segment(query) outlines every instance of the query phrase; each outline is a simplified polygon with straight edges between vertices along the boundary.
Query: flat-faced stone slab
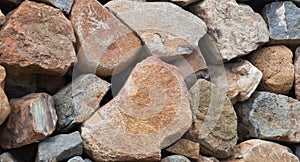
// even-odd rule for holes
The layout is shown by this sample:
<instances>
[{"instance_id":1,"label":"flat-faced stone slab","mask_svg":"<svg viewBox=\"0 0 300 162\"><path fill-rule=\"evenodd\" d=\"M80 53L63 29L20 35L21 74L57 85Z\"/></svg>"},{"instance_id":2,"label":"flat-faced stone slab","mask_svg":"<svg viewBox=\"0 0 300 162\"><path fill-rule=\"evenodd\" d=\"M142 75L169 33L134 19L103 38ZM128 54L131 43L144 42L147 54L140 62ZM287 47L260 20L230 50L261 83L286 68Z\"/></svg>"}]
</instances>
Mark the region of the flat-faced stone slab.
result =
<instances>
[{"instance_id":1,"label":"flat-faced stone slab","mask_svg":"<svg viewBox=\"0 0 300 162\"><path fill-rule=\"evenodd\" d=\"M74 80L68 85L63 88L53 96L55 102L55 106L58 118L57 130L62 131L67 131L75 125L80 123L84 121L90 117L99 107L101 101L104 95L106 94L110 87L110 84L97 76L93 74L83 74Z\"/></svg>"},{"instance_id":2,"label":"flat-faced stone slab","mask_svg":"<svg viewBox=\"0 0 300 162\"><path fill-rule=\"evenodd\" d=\"M59 161L66 160L74 156L81 156L83 151L83 142L81 138L80 133L78 131L68 134L62 134L52 137L50 137L43 141L39 143L38 147L37 158L36 156L36 161L40 162L49 161Z\"/></svg>"},{"instance_id":3,"label":"flat-faced stone slab","mask_svg":"<svg viewBox=\"0 0 300 162\"><path fill-rule=\"evenodd\" d=\"M75 50L73 46L75 42L75 35L70 21L65 17L61 11L43 3L38 3L30 1L25 1L15 10L7 16L7 21L2 27L0 34L0 64L6 67L7 71L10 71L28 74L29 73L38 73L56 75L64 75L71 66L72 66L76 59Z\"/></svg>"},{"instance_id":4,"label":"flat-faced stone slab","mask_svg":"<svg viewBox=\"0 0 300 162\"><path fill-rule=\"evenodd\" d=\"M4 87L6 74L4 67L0 66L0 125L4 122L10 113L11 112L11 108L8 101L7 97L4 91Z\"/></svg>"},{"instance_id":5,"label":"flat-faced stone slab","mask_svg":"<svg viewBox=\"0 0 300 162\"><path fill-rule=\"evenodd\" d=\"M94 161L116 161L145 160L156 161L161 159L160 150L165 148L179 139L188 129L192 123L192 115L188 95L188 91L184 82L184 79L176 67L163 62L158 58L154 57L150 57L137 64L134 68L124 86L116 97L108 103L99 109L96 113L83 123L81 136L82 135L86 152Z\"/></svg>"},{"instance_id":6,"label":"flat-faced stone slab","mask_svg":"<svg viewBox=\"0 0 300 162\"><path fill-rule=\"evenodd\" d=\"M5 125L0 129L0 145L5 149L16 148L36 142L44 139L48 136L51 135L55 128L57 120L56 112L54 106L54 101L51 96L45 93L33 93L35 94L30 94L23 97L9 100L12 110Z\"/></svg>"},{"instance_id":7,"label":"flat-faced stone slab","mask_svg":"<svg viewBox=\"0 0 300 162\"><path fill-rule=\"evenodd\" d=\"M300 140L300 103L298 100L282 95L278 95L273 93L260 91L262 92L254 92L252 96L245 102L236 104L235 108L239 118L238 130L240 139L247 138L257 138L278 141L294 143L298 143Z\"/></svg>"},{"instance_id":8,"label":"flat-faced stone slab","mask_svg":"<svg viewBox=\"0 0 300 162\"><path fill-rule=\"evenodd\" d=\"M300 161L298 159L292 152L288 147L272 142L257 139L253 139L241 143L236 146L234 155L228 160L224 160L224 162L260 162L264 161L281 162L296 162Z\"/></svg>"},{"instance_id":9,"label":"flat-faced stone slab","mask_svg":"<svg viewBox=\"0 0 300 162\"><path fill-rule=\"evenodd\" d=\"M207 81L203 79L199 79L190 89L190 97L191 107L193 114L193 123L191 127L187 133L186 132L185 138L200 143L200 151L204 154L219 158L226 158L233 154L234 149L232 148L236 145L237 139L237 117L233 107L229 99L225 94L221 94L217 87L215 87L212 83Z\"/></svg>"},{"instance_id":10,"label":"flat-faced stone slab","mask_svg":"<svg viewBox=\"0 0 300 162\"><path fill-rule=\"evenodd\" d=\"M207 32L207 28L204 22L199 18L191 13L184 10L180 7L176 5L169 2L140 2L119 0L115 0L107 3L104 5L115 13L118 18L119 18L131 28L136 31L153 56L164 58L172 58L192 54L197 47L198 49L198 42L201 37Z\"/></svg>"},{"instance_id":11,"label":"flat-faced stone slab","mask_svg":"<svg viewBox=\"0 0 300 162\"><path fill-rule=\"evenodd\" d=\"M253 51L261 44L269 41L269 34L268 30L267 25L263 19L259 14L254 12L249 6L240 5L234 0L205 0L203 1L191 6L191 11L196 15L203 19L206 23L208 28L208 32L215 42L223 60L228 61L234 58L246 55Z\"/></svg>"},{"instance_id":12,"label":"flat-faced stone slab","mask_svg":"<svg viewBox=\"0 0 300 162\"><path fill-rule=\"evenodd\" d=\"M35 0L38 1L43 2L51 5L57 8L58 8L64 12L64 13L69 14L71 10L74 0Z\"/></svg>"},{"instance_id":13,"label":"flat-faced stone slab","mask_svg":"<svg viewBox=\"0 0 300 162\"><path fill-rule=\"evenodd\" d=\"M71 13L70 18L78 38L77 48L78 50L78 66L81 71L86 71L103 76L110 76L114 73L116 73L123 69L136 58L139 52L141 45L140 39L135 34L132 30L127 27L103 6L96 0L75 0Z\"/></svg>"},{"instance_id":14,"label":"flat-faced stone slab","mask_svg":"<svg viewBox=\"0 0 300 162\"><path fill-rule=\"evenodd\" d=\"M285 1L283 2L273 2L266 5L263 11L264 18L265 18L269 28L270 36L270 43L283 44L299 44L300 42L300 31L299 27L300 9L293 2L289 1Z\"/></svg>"},{"instance_id":15,"label":"flat-faced stone slab","mask_svg":"<svg viewBox=\"0 0 300 162\"><path fill-rule=\"evenodd\" d=\"M194 142L186 139L181 139L166 149L167 151L172 153L175 154L182 155L190 158L195 159L199 158L200 151L200 147L199 143Z\"/></svg>"},{"instance_id":16,"label":"flat-faced stone slab","mask_svg":"<svg viewBox=\"0 0 300 162\"><path fill-rule=\"evenodd\" d=\"M239 60L232 61L225 64L225 69L227 80L227 90L226 94L230 99L232 104L234 104L239 101L240 102L247 100L255 90L259 84L261 80L263 75L261 71L259 70L248 61L246 60L239 59Z\"/></svg>"}]
</instances>

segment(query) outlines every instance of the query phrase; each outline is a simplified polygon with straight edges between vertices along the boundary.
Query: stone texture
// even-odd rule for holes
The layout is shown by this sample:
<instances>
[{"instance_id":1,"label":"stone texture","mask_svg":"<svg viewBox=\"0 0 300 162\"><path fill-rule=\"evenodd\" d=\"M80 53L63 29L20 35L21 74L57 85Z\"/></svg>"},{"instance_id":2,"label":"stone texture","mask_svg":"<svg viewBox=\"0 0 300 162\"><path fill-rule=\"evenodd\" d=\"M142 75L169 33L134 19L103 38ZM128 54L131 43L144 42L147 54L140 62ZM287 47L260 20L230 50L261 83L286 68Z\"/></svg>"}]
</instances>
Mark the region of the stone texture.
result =
<instances>
[{"instance_id":1,"label":"stone texture","mask_svg":"<svg viewBox=\"0 0 300 162\"><path fill-rule=\"evenodd\" d=\"M53 96L55 102L55 106L58 117L57 130L62 131L67 131L75 125L80 123L84 121L90 117L99 107L100 102L109 89L110 88L110 84L93 74L83 74L74 80L68 85L63 88Z\"/></svg>"},{"instance_id":2,"label":"stone texture","mask_svg":"<svg viewBox=\"0 0 300 162\"><path fill-rule=\"evenodd\" d=\"M83 151L83 142L81 138L80 133L78 131L68 134L62 134L52 137L50 137L43 141L39 143L38 147L37 158L36 156L36 161L42 162L47 161L60 161L68 159L74 156L81 156Z\"/></svg>"},{"instance_id":3,"label":"stone texture","mask_svg":"<svg viewBox=\"0 0 300 162\"><path fill-rule=\"evenodd\" d=\"M300 58L299 60L300 54L300 47L298 47L295 52L294 61L294 80L295 94L297 99L300 100Z\"/></svg>"},{"instance_id":4,"label":"stone texture","mask_svg":"<svg viewBox=\"0 0 300 162\"><path fill-rule=\"evenodd\" d=\"M182 155L189 158L196 159L199 157L200 150L200 146L199 143L194 142L186 139L181 139L166 149L167 151L172 153L175 154Z\"/></svg>"},{"instance_id":5,"label":"stone texture","mask_svg":"<svg viewBox=\"0 0 300 162\"><path fill-rule=\"evenodd\" d=\"M167 1L171 2L175 3L183 7L188 5L192 3L194 3L199 1L201 0L169 0ZM167 0L158 0L161 1L165 1Z\"/></svg>"},{"instance_id":6,"label":"stone texture","mask_svg":"<svg viewBox=\"0 0 300 162\"><path fill-rule=\"evenodd\" d=\"M299 122L300 118L299 112L300 108L300 103L299 101L289 97L268 92L254 92L252 96L245 102L236 104L236 111L238 115L239 119L238 129L240 138L249 138L251 137L270 140L296 143L300 141L300 126Z\"/></svg>"},{"instance_id":7,"label":"stone texture","mask_svg":"<svg viewBox=\"0 0 300 162\"><path fill-rule=\"evenodd\" d=\"M200 151L205 154L219 158L225 158L229 156L234 152L233 148L237 141L237 117L232 105L230 101L225 94L220 94L220 91L211 83L203 79L199 79L190 89L190 96L191 107L193 114L193 123L191 127L187 133L186 132L185 138L200 143L201 147Z\"/></svg>"},{"instance_id":8,"label":"stone texture","mask_svg":"<svg viewBox=\"0 0 300 162\"><path fill-rule=\"evenodd\" d=\"M293 85L294 79L293 53L290 49L282 45L277 46L272 46L263 48L250 55L249 61L263 73L263 76L261 82L258 87L259 90L267 91L269 92L281 94L288 94L291 89Z\"/></svg>"},{"instance_id":9,"label":"stone texture","mask_svg":"<svg viewBox=\"0 0 300 162\"><path fill-rule=\"evenodd\" d=\"M28 1L24 1L17 9L10 13L5 24L2 27L0 34L0 58L0 64L5 66L8 72L17 73L22 73L26 74L31 73L37 73L57 75L64 75L76 60L76 56L73 44L75 40L74 32L70 21L65 17L61 11L45 4Z\"/></svg>"},{"instance_id":10,"label":"stone texture","mask_svg":"<svg viewBox=\"0 0 300 162\"><path fill-rule=\"evenodd\" d=\"M70 18L74 28L78 37L77 50L78 48L78 65L81 71L86 71L103 76L109 76L122 70L136 58L141 47L141 42L134 32L127 27L103 6L95 0L75 0L71 13Z\"/></svg>"},{"instance_id":11,"label":"stone texture","mask_svg":"<svg viewBox=\"0 0 300 162\"><path fill-rule=\"evenodd\" d=\"M37 79L38 79L36 74L18 74L8 73L5 80L5 91L8 97L11 98L19 98L24 96L28 94L37 92Z\"/></svg>"},{"instance_id":12,"label":"stone texture","mask_svg":"<svg viewBox=\"0 0 300 162\"><path fill-rule=\"evenodd\" d=\"M67 161L68 162L84 162L86 161L81 158L83 157L77 156L76 156L72 158Z\"/></svg>"},{"instance_id":13,"label":"stone texture","mask_svg":"<svg viewBox=\"0 0 300 162\"><path fill-rule=\"evenodd\" d=\"M300 31L299 27L300 9L293 2L289 1L285 1L283 2L275 2L267 4L264 9L263 14L266 21L269 27L270 37L270 43L283 44L299 44L300 42Z\"/></svg>"},{"instance_id":14,"label":"stone texture","mask_svg":"<svg viewBox=\"0 0 300 162\"><path fill-rule=\"evenodd\" d=\"M260 15L256 13L248 6L241 5L237 4L235 0L206 0L191 6L191 11L198 16L203 19L206 23L208 28L208 32L215 42L223 60L228 61L234 58L249 54L251 52L257 48L261 44L269 41L269 34L266 23Z\"/></svg>"},{"instance_id":15,"label":"stone texture","mask_svg":"<svg viewBox=\"0 0 300 162\"><path fill-rule=\"evenodd\" d=\"M293 155L291 151L288 147L280 145L276 143L257 139L253 139L241 143L235 147L235 152L233 156L229 159L228 160L224 160L224 162L259 162L263 161L282 162L299 162L298 158L294 155Z\"/></svg>"},{"instance_id":16,"label":"stone texture","mask_svg":"<svg viewBox=\"0 0 300 162\"><path fill-rule=\"evenodd\" d=\"M51 5L57 8L58 8L64 12L64 13L69 14L71 10L74 0L36 0L38 1L46 3Z\"/></svg>"},{"instance_id":17,"label":"stone texture","mask_svg":"<svg viewBox=\"0 0 300 162\"><path fill-rule=\"evenodd\" d=\"M217 158L211 157L200 156L197 160L197 162L219 162L219 160L215 159Z\"/></svg>"},{"instance_id":18,"label":"stone texture","mask_svg":"<svg viewBox=\"0 0 300 162\"><path fill-rule=\"evenodd\" d=\"M18 162L10 153L6 152L7 153L2 153L0 156L0 162Z\"/></svg>"},{"instance_id":19,"label":"stone texture","mask_svg":"<svg viewBox=\"0 0 300 162\"><path fill-rule=\"evenodd\" d=\"M184 80L179 71L175 66L169 65L163 62L159 58L153 57L148 58L137 64L131 73L124 86L116 97L101 108L83 123L81 136L82 135L86 152L94 161L128 161L135 160L146 161L144 160L155 161L160 160L161 156L160 151L178 140L188 129L192 123L192 115L188 98L188 92Z\"/></svg>"},{"instance_id":20,"label":"stone texture","mask_svg":"<svg viewBox=\"0 0 300 162\"><path fill-rule=\"evenodd\" d=\"M227 95L230 99L232 104L234 104L238 101L241 102L247 100L255 90L259 84L261 80L263 75L261 71L259 70L249 62L245 60L240 59L238 60L232 61L225 64L225 69L227 80Z\"/></svg>"},{"instance_id":21,"label":"stone texture","mask_svg":"<svg viewBox=\"0 0 300 162\"><path fill-rule=\"evenodd\" d=\"M52 97L45 93L33 93L35 94L30 94L18 99L11 99L9 102L11 106L12 110L9 116L6 124L1 128L0 133L0 144L3 148L7 149L11 148L15 148L30 144L44 139L48 136L52 134L55 129L56 121L57 123L57 118Z\"/></svg>"},{"instance_id":22,"label":"stone texture","mask_svg":"<svg viewBox=\"0 0 300 162\"><path fill-rule=\"evenodd\" d=\"M6 75L6 73L4 67L0 66L0 125L4 122L10 113L11 112L11 108L8 101L7 97L4 91L4 86L5 82L4 82Z\"/></svg>"},{"instance_id":23,"label":"stone texture","mask_svg":"<svg viewBox=\"0 0 300 162\"><path fill-rule=\"evenodd\" d=\"M135 31L136 31L153 56L154 56L166 59L173 59L177 57L181 57L187 55L191 55L198 47L198 42L201 37L207 32L207 28L204 22L199 18L176 5L168 2L139 2L119 0L109 1L105 6L107 7L115 13L118 18L119 18Z\"/></svg>"},{"instance_id":24,"label":"stone texture","mask_svg":"<svg viewBox=\"0 0 300 162\"><path fill-rule=\"evenodd\" d=\"M162 162L189 162L191 161L187 158L181 155L170 155L172 156L165 157L165 158L160 161Z\"/></svg>"},{"instance_id":25,"label":"stone texture","mask_svg":"<svg viewBox=\"0 0 300 162\"><path fill-rule=\"evenodd\" d=\"M5 22L5 16L1 11L0 9L0 26L4 24Z\"/></svg>"}]
</instances>

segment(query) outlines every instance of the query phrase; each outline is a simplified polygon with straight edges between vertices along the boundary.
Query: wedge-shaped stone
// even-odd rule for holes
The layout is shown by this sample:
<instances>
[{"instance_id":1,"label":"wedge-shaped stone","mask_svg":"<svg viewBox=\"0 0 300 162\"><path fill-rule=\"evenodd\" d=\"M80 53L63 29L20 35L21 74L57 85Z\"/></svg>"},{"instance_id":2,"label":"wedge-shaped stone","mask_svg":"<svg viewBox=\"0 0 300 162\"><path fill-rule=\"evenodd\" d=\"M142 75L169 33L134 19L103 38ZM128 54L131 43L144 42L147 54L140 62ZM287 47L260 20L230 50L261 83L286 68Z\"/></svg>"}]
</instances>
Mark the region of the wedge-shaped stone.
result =
<instances>
[{"instance_id":1,"label":"wedge-shaped stone","mask_svg":"<svg viewBox=\"0 0 300 162\"><path fill-rule=\"evenodd\" d=\"M150 57L137 64L134 68L124 86L116 97L100 109L90 118L83 123L81 134L84 142L84 147L88 155L96 161L116 161L145 160L156 161L161 159L160 150L170 145L179 139L188 129L192 123L192 115L188 98L188 92L184 80L179 71L175 66L169 65L163 62L158 58L154 57Z\"/></svg>"}]
</instances>

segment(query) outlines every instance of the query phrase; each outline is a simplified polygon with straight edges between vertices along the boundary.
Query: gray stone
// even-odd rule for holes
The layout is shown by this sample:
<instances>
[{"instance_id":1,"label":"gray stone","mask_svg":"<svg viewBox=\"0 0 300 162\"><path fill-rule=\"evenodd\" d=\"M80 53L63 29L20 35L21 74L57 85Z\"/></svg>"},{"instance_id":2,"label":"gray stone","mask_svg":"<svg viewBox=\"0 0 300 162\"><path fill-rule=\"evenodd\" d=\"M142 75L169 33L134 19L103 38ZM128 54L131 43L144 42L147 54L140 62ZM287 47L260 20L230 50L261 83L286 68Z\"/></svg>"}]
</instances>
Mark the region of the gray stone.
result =
<instances>
[{"instance_id":1,"label":"gray stone","mask_svg":"<svg viewBox=\"0 0 300 162\"><path fill-rule=\"evenodd\" d=\"M76 156L72 158L67 161L68 162L84 162L86 161L81 158L83 157L77 156Z\"/></svg>"},{"instance_id":2,"label":"gray stone","mask_svg":"<svg viewBox=\"0 0 300 162\"><path fill-rule=\"evenodd\" d=\"M191 161L187 158L181 155L171 155L173 156L169 156L161 160L161 162L189 162Z\"/></svg>"},{"instance_id":3,"label":"gray stone","mask_svg":"<svg viewBox=\"0 0 300 162\"><path fill-rule=\"evenodd\" d=\"M81 138L80 133L78 131L68 134L62 134L52 137L50 137L43 141L39 143L38 148L37 156L36 158L36 162L55 161L60 161L65 160L74 156L81 156L83 152L83 142Z\"/></svg>"},{"instance_id":4,"label":"gray stone","mask_svg":"<svg viewBox=\"0 0 300 162\"><path fill-rule=\"evenodd\" d=\"M266 23L263 19L259 14L254 12L250 7L244 5L240 5L234 0L205 0L203 1L190 6L191 11L205 21L208 28L208 32L215 42L218 49L224 61L228 61L234 58L246 55L255 50L260 45L265 42L268 42L269 38L269 34Z\"/></svg>"},{"instance_id":5,"label":"gray stone","mask_svg":"<svg viewBox=\"0 0 300 162\"><path fill-rule=\"evenodd\" d=\"M194 3L199 1L201 0L167 0L169 1L177 4L184 7L185 6L190 5L188 4ZM166 1L164 0L156 0L159 1Z\"/></svg>"},{"instance_id":6,"label":"gray stone","mask_svg":"<svg viewBox=\"0 0 300 162\"><path fill-rule=\"evenodd\" d=\"M110 87L110 84L97 76L93 74L83 74L74 80L68 85L63 88L53 96L55 103L55 107L57 112L58 118L57 130L62 131L66 131L73 127L73 126L82 122L89 118L99 107L99 105L104 95L106 94Z\"/></svg>"},{"instance_id":7,"label":"gray stone","mask_svg":"<svg viewBox=\"0 0 300 162\"><path fill-rule=\"evenodd\" d=\"M236 104L235 108L239 118L239 122L238 127L239 136L242 140L246 138L254 138L265 139L284 142L295 143L300 142L300 103L298 100L282 95L278 95L273 93L260 91L262 92L254 92L252 96L245 102Z\"/></svg>"},{"instance_id":8,"label":"gray stone","mask_svg":"<svg viewBox=\"0 0 300 162\"><path fill-rule=\"evenodd\" d=\"M58 8L64 12L64 13L69 14L71 10L74 0L35 0L38 1L43 2L54 6L54 7Z\"/></svg>"},{"instance_id":9,"label":"gray stone","mask_svg":"<svg viewBox=\"0 0 300 162\"><path fill-rule=\"evenodd\" d=\"M10 153L6 152L4 154L3 152L0 156L0 162L20 162L16 160Z\"/></svg>"},{"instance_id":10,"label":"gray stone","mask_svg":"<svg viewBox=\"0 0 300 162\"><path fill-rule=\"evenodd\" d=\"M293 2L289 1L285 1L281 2L274 2L266 5L263 12L263 15L269 27L270 35L270 43L283 44L299 44L300 42L300 32L299 25L300 25L299 21L300 17L300 8L297 7Z\"/></svg>"}]
</instances>

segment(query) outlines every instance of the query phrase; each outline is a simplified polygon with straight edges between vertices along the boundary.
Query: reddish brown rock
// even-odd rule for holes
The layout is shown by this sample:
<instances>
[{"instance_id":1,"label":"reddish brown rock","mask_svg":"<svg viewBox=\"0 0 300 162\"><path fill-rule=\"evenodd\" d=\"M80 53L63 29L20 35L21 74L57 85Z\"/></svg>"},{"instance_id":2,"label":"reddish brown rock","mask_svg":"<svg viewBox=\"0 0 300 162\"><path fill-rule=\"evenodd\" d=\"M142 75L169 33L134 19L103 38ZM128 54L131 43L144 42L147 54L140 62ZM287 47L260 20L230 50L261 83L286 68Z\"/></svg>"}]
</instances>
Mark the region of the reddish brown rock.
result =
<instances>
[{"instance_id":1,"label":"reddish brown rock","mask_svg":"<svg viewBox=\"0 0 300 162\"><path fill-rule=\"evenodd\" d=\"M184 80L179 71L175 66L169 65L163 62L158 58L154 57L150 57L135 66L124 86L116 97L96 112L93 116L83 123L82 130L82 136L84 143L84 147L88 155L96 161L130 161L139 160L143 161L147 160L152 161L156 161L161 159L160 150L165 148L179 139L188 129L192 123L192 115L189 102L187 89Z\"/></svg>"},{"instance_id":2,"label":"reddish brown rock","mask_svg":"<svg viewBox=\"0 0 300 162\"><path fill-rule=\"evenodd\" d=\"M12 108L12 111L10 115L6 124L1 127L0 134L0 144L4 149L16 148L36 142L44 139L48 136L52 134L55 129L55 127L57 120L56 112L54 106L54 102L51 96L50 96L45 93L33 93L35 94L30 94L18 99L11 99L10 104Z\"/></svg>"},{"instance_id":3,"label":"reddish brown rock","mask_svg":"<svg viewBox=\"0 0 300 162\"><path fill-rule=\"evenodd\" d=\"M76 60L76 56L73 44L75 42L75 38L71 23L63 14L60 10L44 4L30 1L25 1L15 10L8 15L6 23L2 27L0 34L0 64L5 66L8 72L12 71L12 73L37 73L59 75L64 75Z\"/></svg>"},{"instance_id":4,"label":"reddish brown rock","mask_svg":"<svg viewBox=\"0 0 300 162\"><path fill-rule=\"evenodd\" d=\"M0 125L4 122L10 113L11 109L6 95L4 91L4 82L6 75L5 69L1 66L0 67Z\"/></svg>"},{"instance_id":5,"label":"reddish brown rock","mask_svg":"<svg viewBox=\"0 0 300 162\"><path fill-rule=\"evenodd\" d=\"M195 159L199 158L200 151L200 147L199 143L194 142L186 139L181 139L166 149L169 152L176 154L185 156L189 158Z\"/></svg>"},{"instance_id":6,"label":"reddish brown rock","mask_svg":"<svg viewBox=\"0 0 300 162\"><path fill-rule=\"evenodd\" d=\"M260 90L266 91L279 94L288 94L292 87L293 86L294 78L293 54L291 50L285 46L281 45L276 46L272 46L263 48L250 55L249 61L263 73L263 76L258 88Z\"/></svg>"},{"instance_id":7,"label":"reddish brown rock","mask_svg":"<svg viewBox=\"0 0 300 162\"><path fill-rule=\"evenodd\" d=\"M300 58L300 47L298 47L295 52L294 67L294 72L295 76L294 74L295 80L294 84L295 90L295 94L297 99L300 100L300 61L299 56Z\"/></svg>"},{"instance_id":8,"label":"reddish brown rock","mask_svg":"<svg viewBox=\"0 0 300 162\"><path fill-rule=\"evenodd\" d=\"M0 26L5 23L5 16L1 11L0 9Z\"/></svg>"},{"instance_id":9,"label":"reddish brown rock","mask_svg":"<svg viewBox=\"0 0 300 162\"><path fill-rule=\"evenodd\" d=\"M71 13L70 18L76 33L78 37L78 41L77 48L79 52L78 55L78 65L81 71L85 71L97 74L103 76L110 76L114 73L118 72L124 68L137 57L141 44L139 38L135 35L133 31L128 28L96 0L75 0Z\"/></svg>"},{"instance_id":10,"label":"reddish brown rock","mask_svg":"<svg viewBox=\"0 0 300 162\"><path fill-rule=\"evenodd\" d=\"M299 162L298 158L294 155L288 147L272 142L260 140L258 139L253 139L241 143L235 147L235 152L233 156L227 160L224 160L224 162L264 162L262 161L271 162Z\"/></svg>"}]
</instances>

